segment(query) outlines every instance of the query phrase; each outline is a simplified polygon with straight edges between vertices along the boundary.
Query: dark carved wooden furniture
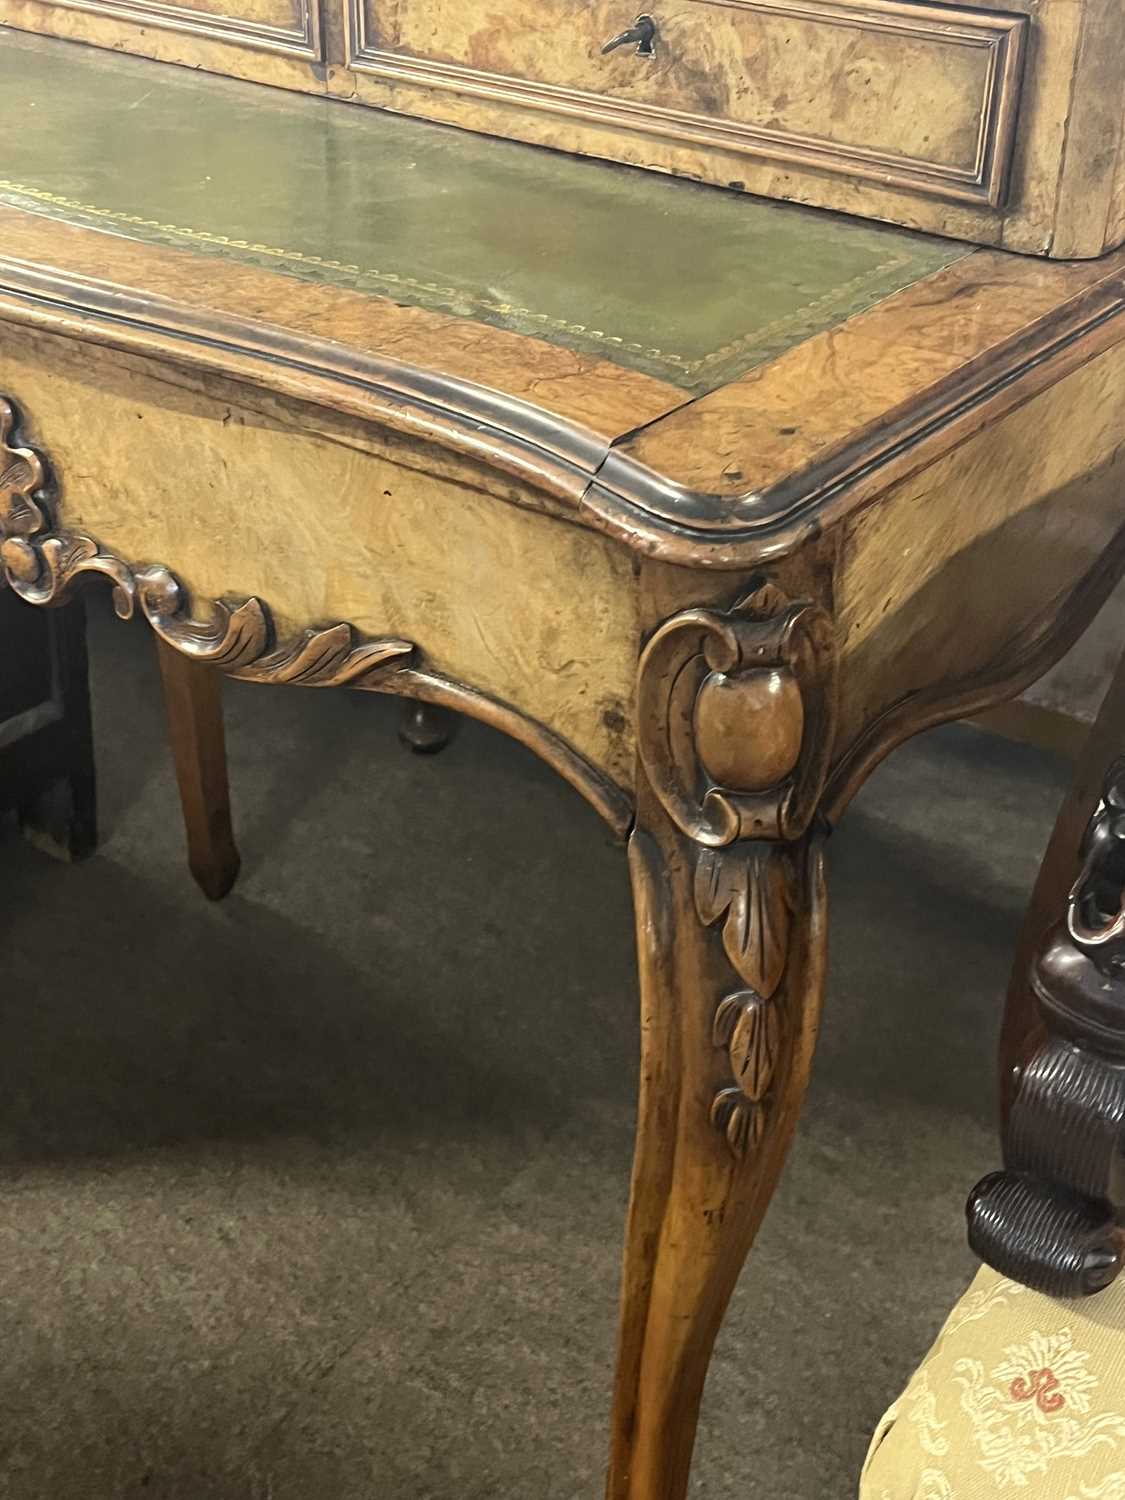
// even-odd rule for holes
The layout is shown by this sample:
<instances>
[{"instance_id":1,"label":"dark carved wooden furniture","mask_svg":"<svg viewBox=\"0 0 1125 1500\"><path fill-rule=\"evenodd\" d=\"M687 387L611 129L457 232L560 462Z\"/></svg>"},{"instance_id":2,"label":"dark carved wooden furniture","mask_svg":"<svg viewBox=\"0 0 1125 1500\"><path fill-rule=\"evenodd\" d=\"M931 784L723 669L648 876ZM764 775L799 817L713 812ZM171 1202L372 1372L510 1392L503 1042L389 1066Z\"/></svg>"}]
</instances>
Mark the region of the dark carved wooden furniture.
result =
<instances>
[{"instance_id":1,"label":"dark carved wooden furniture","mask_svg":"<svg viewBox=\"0 0 1125 1500\"><path fill-rule=\"evenodd\" d=\"M526 77L555 47L491 68L476 6L440 7L456 58L404 61L419 6L398 7L404 35L376 47L381 11L349 21L356 76L330 82L408 109L422 91L453 119L475 99L515 134L691 172L702 146L709 176L739 160L733 194L400 118L0 31L0 108L35 128L7 130L0 192L0 388L6 396L0 554L9 590L31 605L58 605L91 578L110 585L119 615L143 615L158 641L194 873L212 896L236 876L222 741L219 678L379 692L491 723L530 747L587 799L629 850L641 987L643 1069L622 1286L609 1500L683 1500L710 1348L792 1140L815 1044L826 962L825 838L868 773L913 732L1015 695L1066 651L1125 569L1125 251L1064 264L742 195L779 151L797 154L774 191L1024 249L1102 251L1111 237L1111 174L1081 152L1096 124L1079 111L1065 167L1051 120L1091 61L1057 5L947 10L882 1L725 6L723 25L810 27L826 48L851 27L891 51L861 109L840 81L848 138L812 151L798 119L769 135L747 119L718 125L639 96L655 82L688 87L669 42L721 7L690 0L667 17L653 57L600 48L635 23L602 6L556 5L544 15L582 39L573 78ZM166 7L138 41L137 6L2 1L9 20L218 67L296 84L338 36L321 12L238 23ZM911 100L894 93L918 47L928 60L926 108L956 125L924 171L898 148L916 148ZM589 100L581 69L651 64L649 83ZM1098 0L1083 0L1091 45L1119 23ZM621 150L599 147L606 119L622 122Z\"/></svg>"},{"instance_id":2,"label":"dark carved wooden furniture","mask_svg":"<svg viewBox=\"0 0 1125 1500\"><path fill-rule=\"evenodd\" d=\"M97 835L96 796L82 600L75 600L49 615L37 616L27 610L13 593L0 587L0 812L14 812L25 835L47 850L68 859L81 859L93 851Z\"/></svg>"},{"instance_id":3,"label":"dark carved wooden furniture","mask_svg":"<svg viewBox=\"0 0 1125 1500\"><path fill-rule=\"evenodd\" d=\"M1125 1492L1125 1279L1119 1277L1125 1253L1122 1130L1125 1107L1125 763L1125 664L1122 659L1057 820L1024 923L1011 979L1000 1051L1005 1167L983 1179L968 1198L969 1241L985 1263L944 1323L931 1348L873 1433L860 1481L859 1500L969 1500L1049 1493L1079 1500L1111 1500Z\"/></svg>"},{"instance_id":4,"label":"dark carved wooden furniture","mask_svg":"<svg viewBox=\"0 0 1125 1500\"><path fill-rule=\"evenodd\" d=\"M1109 692L1044 860L1014 970L1002 1044L1002 1087L1005 1097L1004 1170L987 1176L975 1189L968 1204L969 1236L974 1250L991 1266L1026 1285L1055 1296L1085 1296L1102 1290L1120 1274L1125 1257L1125 1190L1122 1171L1125 1116L1125 759L1115 755L1105 771L1107 749L1125 743L1125 660ZM1102 785L1091 794L1093 767L1102 767ZM1086 831L1079 837L1075 821L1088 814ZM1038 947L1029 966L1026 951Z\"/></svg>"}]
</instances>

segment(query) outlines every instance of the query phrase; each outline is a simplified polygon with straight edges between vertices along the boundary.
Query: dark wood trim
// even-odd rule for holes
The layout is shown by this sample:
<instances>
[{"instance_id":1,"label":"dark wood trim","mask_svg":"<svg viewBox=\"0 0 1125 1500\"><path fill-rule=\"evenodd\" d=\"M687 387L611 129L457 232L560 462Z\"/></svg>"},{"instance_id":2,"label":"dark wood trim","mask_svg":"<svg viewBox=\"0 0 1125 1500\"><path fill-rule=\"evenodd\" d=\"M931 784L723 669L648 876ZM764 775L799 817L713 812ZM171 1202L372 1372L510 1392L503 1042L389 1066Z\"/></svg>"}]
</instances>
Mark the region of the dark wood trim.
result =
<instances>
[{"instance_id":1,"label":"dark wood trim","mask_svg":"<svg viewBox=\"0 0 1125 1500\"><path fill-rule=\"evenodd\" d=\"M883 494L885 490L1053 384L1125 338L1125 275L1115 273L1057 308L1023 333L1002 342L929 387L920 399L910 400L862 428L813 463L766 488L741 495L707 494L676 485L616 449L609 453L584 504L598 516L599 526L638 549L672 563L725 570L780 558L814 535ZM636 515L644 506L644 524Z\"/></svg>"},{"instance_id":2,"label":"dark wood trim","mask_svg":"<svg viewBox=\"0 0 1125 1500\"><path fill-rule=\"evenodd\" d=\"M1074 778L1058 814L1038 875L1017 945L1007 995L999 1058L1001 1109L1005 1119L1011 1104L1016 1071L1043 1032L1031 979L1034 958L1047 933L1066 908L1069 893L1082 867L1081 846L1085 829L1097 811L1107 766L1125 750L1125 659L1123 655L1107 691L1094 726L1086 730L1084 747L1075 769Z\"/></svg>"}]
</instances>

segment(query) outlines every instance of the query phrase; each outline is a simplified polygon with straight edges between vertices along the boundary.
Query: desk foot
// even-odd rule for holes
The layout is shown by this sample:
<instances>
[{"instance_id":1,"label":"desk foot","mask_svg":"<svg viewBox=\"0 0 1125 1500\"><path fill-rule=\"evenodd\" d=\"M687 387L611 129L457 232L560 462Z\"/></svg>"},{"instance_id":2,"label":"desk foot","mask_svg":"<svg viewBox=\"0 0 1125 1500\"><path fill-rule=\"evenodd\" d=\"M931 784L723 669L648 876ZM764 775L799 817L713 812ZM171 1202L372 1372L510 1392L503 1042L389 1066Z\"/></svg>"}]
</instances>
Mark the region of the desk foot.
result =
<instances>
[{"instance_id":1,"label":"desk foot","mask_svg":"<svg viewBox=\"0 0 1125 1500\"><path fill-rule=\"evenodd\" d=\"M233 837L222 710L222 680L217 668L193 660L157 636L156 647L163 685L170 741L183 813L191 875L209 900L219 901L232 889L239 871L240 857Z\"/></svg>"},{"instance_id":2,"label":"desk foot","mask_svg":"<svg viewBox=\"0 0 1125 1500\"><path fill-rule=\"evenodd\" d=\"M720 886L712 884L706 864L701 878L697 851L675 835L655 836L636 832L629 846L640 965L642 1061L637 1141L625 1242L618 1361L607 1500L681 1500L686 1495L699 1408L714 1341L732 1291L777 1183L804 1096L820 1014L825 960L826 915L821 840L814 835L793 846L757 845L727 863ZM733 974L730 949L734 925L741 932L743 958ZM745 971L754 970L758 984L751 989Z\"/></svg>"},{"instance_id":3,"label":"desk foot","mask_svg":"<svg viewBox=\"0 0 1125 1500\"><path fill-rule=\"evenodd\" d=\"M92 784L85 777L75 778L64 776L52 782L19 807L18 815L21 832L32 845L54 857L69 861L83 860L95 851L97 839L96 808Z\"/></svg>"},{"instance_id":4,"label":"desk foot","mask_svg":"<svg viewBox=\"0 0 1125 1500\"><path fill-rule=\"evenodd\" d=\"M456 734L460 726L460 716L451 710L436 705L418 701L408 701L404 703L398 732L401 743L416 754L435 754L446 748Z\"/></svg>"}]
</instances>

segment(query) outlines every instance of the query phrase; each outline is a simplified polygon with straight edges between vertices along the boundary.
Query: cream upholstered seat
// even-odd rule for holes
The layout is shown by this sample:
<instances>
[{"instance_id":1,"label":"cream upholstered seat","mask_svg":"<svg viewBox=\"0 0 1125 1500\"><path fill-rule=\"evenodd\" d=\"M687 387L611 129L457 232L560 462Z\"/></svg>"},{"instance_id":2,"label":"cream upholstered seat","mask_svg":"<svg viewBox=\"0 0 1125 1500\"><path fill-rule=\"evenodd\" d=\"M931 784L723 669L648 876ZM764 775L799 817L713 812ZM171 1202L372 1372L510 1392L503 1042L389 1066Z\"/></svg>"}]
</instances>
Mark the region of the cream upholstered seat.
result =
<instances>
[{"instance_id":1,"label":"cream upholstered seat","mask_svg":"<svg viewBox=\"0 0 1125 1500\"><path fill-rule=\"evenodd\" d=\"M859 1500L1072 1500L1125 1500L1125 1277L1092 1298L1070 1301L1047 1298L984 1267L951 1314L931 1350L874 1433L862 1475Z\"/></svg>"}]
</instances>

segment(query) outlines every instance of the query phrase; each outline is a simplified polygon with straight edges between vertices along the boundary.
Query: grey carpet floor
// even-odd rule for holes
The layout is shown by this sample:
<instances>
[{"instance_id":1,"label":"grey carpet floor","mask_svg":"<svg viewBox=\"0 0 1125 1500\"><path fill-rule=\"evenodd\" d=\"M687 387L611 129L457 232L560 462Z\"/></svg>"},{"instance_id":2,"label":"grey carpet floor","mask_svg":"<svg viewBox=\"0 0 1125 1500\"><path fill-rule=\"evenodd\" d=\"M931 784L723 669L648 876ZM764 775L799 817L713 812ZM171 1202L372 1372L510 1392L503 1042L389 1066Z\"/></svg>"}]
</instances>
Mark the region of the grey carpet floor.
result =
<instances>
[{"instance_id":1,"label":"grey carpet floor","mask_svg":"<svg viewBox=\"0 0 1125 1500\"><path fill-rule=\"evenodd\" d=\"M599 1500L606 1436L620 1234L631 1142L638 1037L629 898L622 856L578 797L520 748L474 724L437 760L413 758L397 746L395 705L373 697L230 685L228 703L232 776L244 870L234 896L212 908L187 878L148 636L111 620L100 603L90 620L104 836L100 854L81 868L57 865L4 830L0 844L5 969L0 1004L0 1495L6 1500ZM829 1009L811 1097L789 1168L718 1343L703 1414L692 1493L713 1500L817 1500L852 1493L867 1434L971 1273L961 1217L965 1191L995 1160L992 1051L1011 944L1066 777L1062 765L957 726L907 746L871 782L832 841L833 951Z\"/></svg>"}]
</instances>

